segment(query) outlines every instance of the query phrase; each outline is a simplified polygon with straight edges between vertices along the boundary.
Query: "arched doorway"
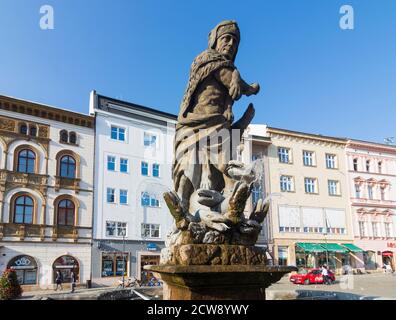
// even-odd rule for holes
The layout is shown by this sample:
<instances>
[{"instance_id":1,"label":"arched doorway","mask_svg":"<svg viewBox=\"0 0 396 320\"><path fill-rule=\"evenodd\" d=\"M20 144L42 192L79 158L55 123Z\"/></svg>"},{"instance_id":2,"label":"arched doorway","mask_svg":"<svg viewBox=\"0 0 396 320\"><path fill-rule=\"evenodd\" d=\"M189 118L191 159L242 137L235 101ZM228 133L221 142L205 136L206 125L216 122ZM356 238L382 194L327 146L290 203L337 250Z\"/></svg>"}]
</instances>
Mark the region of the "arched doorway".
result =
<instances>
[{"instance_id":1,"label":"arched doorway","mask_svg":"<svg viewBox=\"0 0 396 320\"><path fill-rule=\"evenodd\" d=\"M66 283L70 283L71 281L71 273L73 270L76 276L77 283L79 280L79 264L77 260L73 257L69 255L65 255L56 259L54 263L53 264L53 282L55 283L56 276L56 272L59 270L61 273L63 277L63 282Z\"/></svg>"},{"instance_id":2,"label":"arched doorway","mask_svg":"<svg viewBox=\"0 0 396 320\"><path fill-rule=\"evenodd\" d=\"M22 285L37 285L37 264L34 258L26 255L21 255L11 259L8 264L7 268L14 270L16 272L19 284Z\"/></svg>"}]
</instances>

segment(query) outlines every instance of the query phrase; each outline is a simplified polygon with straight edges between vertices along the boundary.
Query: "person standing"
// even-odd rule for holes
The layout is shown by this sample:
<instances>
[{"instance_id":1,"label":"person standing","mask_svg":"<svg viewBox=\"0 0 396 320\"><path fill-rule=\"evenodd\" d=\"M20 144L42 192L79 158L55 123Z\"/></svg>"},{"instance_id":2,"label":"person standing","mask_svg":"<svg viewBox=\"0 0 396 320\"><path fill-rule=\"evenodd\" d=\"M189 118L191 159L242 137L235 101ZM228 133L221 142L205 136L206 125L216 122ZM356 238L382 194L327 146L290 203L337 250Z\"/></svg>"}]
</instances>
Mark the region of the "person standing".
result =
<instances>
[{"instance_id":1,"label":"person standing","mask_svg":"<svg viewBox=\"0 0 396 320\"><path fill-rule=\"evenodd\" d=\"M61 273L58 269L56 272L56 279L55 277L56 286L55 291L57 291L60 286L60 290L63 290L62 281L63 283L63 278Z\"/></svg>"},{"instance_id":2,"label":"person standing","mask_svg":"<svg viewBox=\"0 0 396 320\"><path fill-rule=\"evenodd\" d=\"M72 271L71 274L71 293L74 293L75 292L76 282L76 275L74 271Z\"/></svg>"}]
</instances>

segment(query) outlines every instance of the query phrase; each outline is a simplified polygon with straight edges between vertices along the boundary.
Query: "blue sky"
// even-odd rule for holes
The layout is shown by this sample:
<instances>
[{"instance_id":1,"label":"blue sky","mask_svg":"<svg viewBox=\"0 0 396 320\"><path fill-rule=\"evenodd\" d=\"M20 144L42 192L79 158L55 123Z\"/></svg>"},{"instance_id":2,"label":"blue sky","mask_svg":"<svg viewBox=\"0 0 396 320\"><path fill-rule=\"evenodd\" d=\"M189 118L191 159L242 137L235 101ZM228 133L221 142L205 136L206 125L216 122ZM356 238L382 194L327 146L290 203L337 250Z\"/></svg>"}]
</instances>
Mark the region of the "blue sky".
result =
<instances>
[{"instance_id":1,"label":"blue sky","mask_svg":"<svg viewBox=\"0 0 396 320\"><path fill-rule=\"evenodd\" d=\"M306 132L383 142L383 138L396 136L396 1L392 0L270 0L234 1L214 0L208 1L134 0L0 0L0 94L36 101L84 113L88 112L89 91L96 89L99 93L177 114L187 81L189 68L194 57L206 48L208 32L223 19L236 19L240 25L242 38L236 64L245 80L260 83L262 90L258 96L243 98L234 105L235 114L240 116L250 101L254 103L257 111L254 123L265 123L271 126ZM353 5L355 13L355 30L341 30L339 26L340 7L345 4ZM40 30L40 7L47 4L52 5L55 12L55 30Z\"/></svg>"}]
</instances>

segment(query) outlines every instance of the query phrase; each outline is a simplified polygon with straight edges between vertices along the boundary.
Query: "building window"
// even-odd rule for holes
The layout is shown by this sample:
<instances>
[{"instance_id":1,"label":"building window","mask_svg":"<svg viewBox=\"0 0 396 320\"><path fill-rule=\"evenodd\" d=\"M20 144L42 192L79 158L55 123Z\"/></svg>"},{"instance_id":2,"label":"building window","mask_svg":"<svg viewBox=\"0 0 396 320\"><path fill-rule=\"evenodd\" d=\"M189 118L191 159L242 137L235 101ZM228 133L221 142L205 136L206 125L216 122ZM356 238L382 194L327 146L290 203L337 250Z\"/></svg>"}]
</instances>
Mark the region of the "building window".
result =
<instances>
[{"instance_id":1,"label":"building window","mask_svg":"<svg viewBox=\"0 0 396 320\"><path fill-rule=\"evenodd\" d=\"M346 233L346 229L344 228L328 228L326 229L328 234L344 234Z\"/></svg>"},{"instance_id":2,"label":"building window","mask_svg":"<svg viewBox=\"0 0 396 320\"><path fill-rule=\"evenodd\" d=\"M128 171L128 159L121 158L120 161L120 172L125 173L129 172Z\"/></svg>"},{"instance_id":3,"label":"building window","mask_svg":"<svg viewBox=\"0 0 396 320\"><path fill-rule=\"evenodd\" d=\"M149 147L156 147L157 136L149 133L144 132L144 146Z\"/></svg>"},{"instance_id":4,"label":"building window","mask_svg":"<svg viewBox=\"0 0 396 320\"><path fill-rule=\"evenodd\" d=\"M392 236L392 232L391 234L392 227L391 223L385 223L385 234L387 238L393 237Z\"/></svg>"},{"instance_id":5,"label":"building window","mask_svg":"<svg viewBox=\"0 0 396 320\"><path fill-rule=\"evenodd\" d=\"M110 203L115 203L115 189L111 188L107 188L107 202Z\"/></svg>"},{"instance_id":6,"label":"building window","mask_svg":"<svg viewBox=\"0 0 396 320\"><path fill-rule=\"evenodd\" d=\"M279 161L282 163L290 163L290 149L281 147L279 148L278 149L278 153Z\"/></svg>"},{"instance_id":7,"label":"building window","mask_svg":"<svg viewBox=\"0 0 396 320\"><path fill-rule=\"evenodd\" d=\"M111 277L118 276L127 275L128 254L126 253L113 253L107 252L102 254L102 277Z\"/></svg>"},{"instance_id":8,"label":"building window","mask_svg":"<svg viewBox=\"0 0 396 320\"><path fill-rule=\"evenodd\" d=\"M125 141L125 129L123 128L118 127L114 126L111 126L111 139L121 141Z\"/></svg>"},{"instance_id":9,"label":"building window","mask_svg":"<svg viewBox=\"0 0 396 320\"><path fill-rule=\"evenodd\" d=\"M367 160L366 163L366 171L369 172L370 172L370 160Z\"/></svg>"},{"instance_id":10,"label":"building window","mask_svg":"<svg viewBox=\"0 0 396 320\"><path fill-rule=\"evenodd\" d=\"M19 128L19 132L20 134L27 135L28 129L27 125L25 124L21 124Z\"/></svg>"},{"instance_id":11,"label":"building window","mask_svg":"<svg viewBox=\"0 0 396 320\"><path fill-rule=\"evenodd\" d=\"M340 195L339 188L339 182L334 180L330 180L329 179L328 184L329 195L333 196L338 195Z\"/></svg>"},{"instance_id":12,"label":"building window","mask_svg":"<svg viewBox=\"0 0 396 320\"><path fill-rule=\"evenodd\" d=\"M59 202L58 207L57 223L58 225L69 226L74 226L75 222L75 207L73 202L69 200L63 200Z\"/></svg>"},{"instance_id":13,"label":"building window","mask_svg":"<svg viewBox=\"0 0 396 320\"><path fill-rule=\"evenodd\" d=\"M127 235L127 223L121 222L110 221L106 221L106 236L111 237L126 237Z\"/></svg>"},{"instance_id":14,"label":"building window","mask_svg":"<svg viewBox=\"0 0 396 320\"><path fill-rule=\"evenodd\" d=\"M28 149L24 149L19 152L18 157L18 172L23 173L35 173L35 168L36 156L34 152Z\"/></svg>"},{"instance_id":15,"label":"building window","mask_svg":"<svg viewBox=\"0 0 396 320\"><path fill-rule=\"evenodd\" d=\"M366 223L363 221L359 221L359 227L360 235L361 237L365 237L367 236L366 227Z\"/></svg>"},{"instance_id":16,"label":"building window","mask_svg":"<svg viewBox=\"0 0 396 320\"><path fill-rule=\"evenodd\" d=\"M303 160L304 166L313 166L315 165L314 160L314 152L308 151L303 151Z\"/></svg>"},{"instance_id":17,"label":"building window","mask_svg":"<svg viewBox=\"0 0 396 320\"><path fill-rule=\"evenodd\" d=\"M263 198L263 194L262 187L259 183L254 183L252 190L252 199L253 205L255 205L259 202L257 201Z\"/></svg>"},{"instance_id":18,"label":"building window","mask_svg":"<svg viewBox=\"0 0 396 320\"><path fill-rule=\"evenodd\" d=\"M321 227L304 227L304 233L323 233L323 229L325 228Z\"/></svg>"},{"instance_id":19,"label":"building window","mask_svg":"<svg viewBox=\"0 0 396 320\"><path fill-rule=\"evenodd\" d=\"M385 188L380 188L381 198L382 201L385 201L386 200L385 195Z\"/></svg>"},{"instance_id":20,"label":"building window","mask_svg":"<svg viewBox=\"0 0 396 320\"><path fill-rule=\"evenodd\" d=\"M153 164L152 168L153 172L152 171L153 177L159 177L160 175L160 168L159 164Z\"/></svg>"},{"instance_id":21,"label":"building window","mask_svg":"<svg viewBox=\"0 0 396 320\"><path fill-rule=\"evenodd\" d=\"M148 224L142 223L141 228L141 234L142 238L160 238L160 225L158 224Z\"/></svg>"},{"instance_id":22,"label":"building window","mask_svg":"<svg viewBox=\"0 0 396 320\"><path fill-rule=\"evenodd\" d=\"M35 261L32 257L26 256L18 256L9 261L8 268L15 271L17 276L17 279L20 285L33 285L37 284L37 269L38 271L37 265Z\"/></svg>"},{"instance_id":23,"label":"building window","mask_svg":"<svg viewBox=\"0 0 396 320\"><path fill-rule=\"evenodd\" d=\"M32 224L33 222L34 203L31 197L27 196L21 196L17 198L16 199L14 205L14 223L21 224Z\"/></svg>"},{"instance_id":24,"label":"building window","mask_svg":"<svg viewBox=\"0 0 396 320\"><path fill-rule=\"evenodd\" d=\"M355 195L358 200L361 196L361 190L359 185L355 184Z\"/></svg>"},{"instance_id":25,"label":"building window","mask_svg":"<svg viewBox=\"0 0 396 320\"><path fill-rule=\"evenodd\" d=\"M37 127L33 125L31 125L29 129L29 135L33 137L36 137L37 135Z\"/></svg>"},{"instance_id":26,"label":"building window","mask_svg":"<svg viewBox=\"0 0 396 320\"><path fill-rule=\"evenodd\" d=\"M326 167L329 169L335 169L337 166L336 161L336 157L337 159L336 155L332 154L326 154Z\"/></svg>"},{"instance_id":27,"label":"building window","mask_svg":"<svg viewBox=\"0 0 396 320\"><path fill-rule=\"evenodd\" d=\"M72 156L66 155L67 156L63 156L60 161L60 176L64 178L68 178L73 179L76 177L76 162L74 158Z\"/></svg>"},{"instance_id":28,"label":"building window","mask_svg":"<svg viewBox=\"0 0 396 320\"><path fill-rule=\"evenodd\" d=\"M128 191L126 190L120 190L120 204L128 204Z\"/></svg>"},{"instance_id":29,"label":"building window","mask_svg":"<svg viewBox=\"0 0 396 320\"><path fill-rule=\"evenodd\" d=\"M108 171L115 171L116 159L114 156L107 156L107 167Z\"/></svg>"},{"instance_id":30,"label":"building window","mask_svg":"<svg viewBox=\"0 0 396 320\"><path fill-rule=\"evenodd\" d=\"M69 138L69 143L72 144L76 144L77 142L77 136L75 132L71 132Z\"/></svg>"},{"instance_id":31,"label":"building window","mask_svg":"<svg viewBox=\"0 0 396 320\"><path fill-rule=\"evenodd\" d=\"M148 163L146 162L141 162L141 172L142 176L148 176Z\"/></svg>"},{"instance_id":32,"label":"building window","mask_svg":"<svg viewBox=\"0 0 396 320\"><path fill-rule=\"evenodd\" d=\"M68 141L68 132L66 130L62 130L61 132L60 130L60 142L65 143L69 142Z\"/></svg>"},{"instance_id":33,"label":"building window","mask_svg":"<svg viewBox=\"0 0 396 320\"><path fill-rule=\"evenodd\" d=\"M368 190L368 197L371 201L373 198L373 187L370 185L369 184L367 188Z\"/></svg>"},{"instance_id":34,"label":"building window","mask_svg":"<svg viewBox=\"0 0 396 320\"><path fill-rule=\"evenodd\" d=\"M300 227L280 227L279 230L280 232L291 233L299 233L300 231Z\"/></svg>"},{"instance_id":35,"label":"building window","mask_svg":"<svg viewBox=\"0 0 396 320\"><path fill-rule=\"evenodd\" d=\"M381 173L382 173L382 161L379 161L378 164L378 172Z\"/></svg>"},{"instance_id":36,"label":"building window","mask_svg":"<svg viewBox=\"0 0 396 320\"><path fill-rule=\"evenodd\" d=\"M287 266L288 262L288 247L278 247L278 265L283 266Z\"/></svg>"},{"instance_id":37,"label":"building window","mask_svg":"<svg viewBox=\"0 0 396 320\"><path fill-rule=\"evenodd\" d=\"M373 233L373 237L379 237L379 223L375 222L373 222L372 225Z\"/></svg>"},{"instance_id":38,"label":"building window","mask_svg":"<svg viewBox=\"0 0 396 320\"><path fill-rule=\"evenodd\" d=\"M353 169L354 171L358 171L358 160L359 159L355 158L353 160Z\"/></svg>"},{"instance_id":39,"label":"building window","mask_svg":"<svg viewBox=\"0 0 396 320\"><path fill-rule=\"evenodd\" d=\"M281 191L285 192L289 192L293 191L293 178L290 176L283 176L283 174L280 178L280 187Z\"/></svg>"},{"instance_id":40,"label":"building window","mask_svg":"<svg viewBox=\"0 0 396 320\"><path fill-rule=\"evenodd\" d=\"M145 192L143 192L141 196L141 205L144 207L150 206L150 197L149 193Z\"/></svg>"},{"instance_id":41,"label":"building window","mask_svg":"<svg viewBox=\"0 0 396 320\"><path fill-rule=\"evenodd\" d=\"M306 193L310 193L312 194L317 193L316 183L316 179L312 178L305 178L305 191Z\"/></svg>"},{"instance_id":42,"label":"building window","mask_svg":"<svg viewBox=\"0 0 396 320\"><path fill-rule=\"evenodd\" d=\"M141 197L141 205L144 207L160 207L160 203L156 196L152 195L151 195L147 192L142 192Z\"/></svg>"}]
</instances>

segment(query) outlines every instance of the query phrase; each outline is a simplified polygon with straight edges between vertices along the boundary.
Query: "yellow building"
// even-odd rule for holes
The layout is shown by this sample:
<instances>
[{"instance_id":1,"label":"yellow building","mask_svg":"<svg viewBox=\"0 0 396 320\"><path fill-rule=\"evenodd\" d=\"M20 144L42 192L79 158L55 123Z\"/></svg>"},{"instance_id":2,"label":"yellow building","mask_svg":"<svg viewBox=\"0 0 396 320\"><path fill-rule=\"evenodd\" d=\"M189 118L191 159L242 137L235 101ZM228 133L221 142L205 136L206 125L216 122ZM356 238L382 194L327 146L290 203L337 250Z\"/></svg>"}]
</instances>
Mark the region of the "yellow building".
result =
<instances>
[{"instance_id":1,"label":"yellow building","mask_svg":"<svg viewBox=\"0 0 396 320\"><path fill-rule=\"evenodd\" d=\"M323 264L328 264L332 270L340 271L344 265L354 265L353 258L353 234L349 202L349 190L347 182L346 156L345 152L346 140L337 138L268 127L264 125L250 125L248 135L250 141L249 152L254 160L261 157L264 164L264 180L266 181L263 196L270 196L271 202L270 212L267 217L265 228L267 243L275 264L284 265L296 265L300 267L318 267ZM263 138L268 141L264 149Z\"/></svg>"}]
</instances>

